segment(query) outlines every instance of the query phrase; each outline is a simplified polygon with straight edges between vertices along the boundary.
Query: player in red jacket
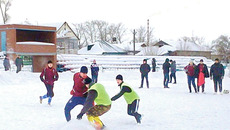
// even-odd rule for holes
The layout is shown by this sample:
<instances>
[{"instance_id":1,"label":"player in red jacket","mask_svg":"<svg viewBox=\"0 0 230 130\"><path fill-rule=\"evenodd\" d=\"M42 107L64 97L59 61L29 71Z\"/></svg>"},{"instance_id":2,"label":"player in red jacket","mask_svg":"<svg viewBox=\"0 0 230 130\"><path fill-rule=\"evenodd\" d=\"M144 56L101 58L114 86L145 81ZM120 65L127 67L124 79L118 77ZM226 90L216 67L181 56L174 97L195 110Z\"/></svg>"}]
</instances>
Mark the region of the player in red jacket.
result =
<instances>
[{"instance_id":1,"label":"player in red jacket","mask_svg":"<svg viewBox=\"0 0 230 130\"><path fill-rule=\"evenodd\" d=\"M71 116L70 111L76 106L80 104L80 105L84 105L87 95L86 94L88 90L88 89L83 82L83 80L87 78L88 76L87 77L88 70L86 66L82 66L80 72L79 72L75 74L74 73L73 81L74 79L74 84L73 88L70 93L72 95L73 95L67 103L64 110L65 110L65 116L67 121L70 121L71 120Z\"/></svg>"},{"instance_id":2,"label":"player in red jacket","mask_svg":"<svg viewBox=\"0 0 230 130\"><path fill-rule=\"evenodd\" d=\"M54 81L57 81L59 76L55 68L53 68L53 64L52 61L48 61L48 64L46 68L44 69L43 70L40 76L41 81L45 84L47 90L47 94L46 94L43 96L38 97L40 98L40 103L42 103L42 100L46 98L48 98L48 105L52 104L51 103L52 98L54 95L53 89L54 85ZM44 76L45 78L45 79L43 78Z\"/></svg>"}]
</instances>

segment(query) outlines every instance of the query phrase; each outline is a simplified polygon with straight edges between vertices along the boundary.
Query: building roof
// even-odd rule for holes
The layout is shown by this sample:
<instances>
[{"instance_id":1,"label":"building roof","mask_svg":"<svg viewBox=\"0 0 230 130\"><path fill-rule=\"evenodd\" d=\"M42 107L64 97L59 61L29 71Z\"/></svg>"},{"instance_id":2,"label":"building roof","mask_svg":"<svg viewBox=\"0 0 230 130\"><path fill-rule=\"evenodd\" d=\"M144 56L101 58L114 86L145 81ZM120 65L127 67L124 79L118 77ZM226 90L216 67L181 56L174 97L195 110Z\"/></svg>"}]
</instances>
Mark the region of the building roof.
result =
<instances>
[{"instance_id":1,"label":"building roof","mask_svg":"<svg viewBox=\"0 0 230 130\"><path fill-rule=\"evenodd\" d=\"M66 22L64 22L57 30L57 38L70 37L69 35L68 37L68 34L69 32L73 34L73 35L76 39L80 40L78 36L77 35L76 30L74 26L75 25L69 24Z\"/></svg>"},{"instance_id":2,"label":"building roof","mask_svg":"<svg viewBox=\"0 0 230 130\"><path fill-rule=\"evenodd\" d=\"M161 47L165 45L169 45L170 46L169 44L161 40L160 41L154 44L153 46L156 46Z\"/></svg>"},{"instance_id":3,"label":"building roof","mask_svg":"<svg viewBox=\"0 0 230 130\"><path fill-rule=\"evenodd\" d=\"M78 54L95 54L99 55L104 54L127 54L127 52L120 48L114 45L104 41L97 41L97 42L90 44L87 46L83 48L78 51Z\"/></svg>"}]
</instances>

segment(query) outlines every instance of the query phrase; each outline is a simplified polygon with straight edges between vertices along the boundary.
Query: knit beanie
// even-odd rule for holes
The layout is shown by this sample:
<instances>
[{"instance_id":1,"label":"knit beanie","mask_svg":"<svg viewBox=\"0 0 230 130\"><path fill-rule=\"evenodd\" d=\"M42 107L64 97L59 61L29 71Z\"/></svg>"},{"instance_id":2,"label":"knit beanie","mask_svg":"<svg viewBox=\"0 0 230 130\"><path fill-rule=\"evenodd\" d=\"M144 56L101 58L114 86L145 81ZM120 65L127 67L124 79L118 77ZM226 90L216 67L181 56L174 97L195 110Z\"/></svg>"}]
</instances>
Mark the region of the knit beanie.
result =
<instances>
[{"instance_id":1,"label":"knit beanie","mask_svg":"<svg viewBox=\"0 0 230 130\"><path fill-rule=\"evenodd\" d=\"M86 66L82 66L80 70L80 72L84 73L88 73L88 70Z\"/></svg>"},{"instance_id":2,"label":"knit beanie","mask_svg":"<svg viewBox=\"0 0 230 130\"><path fill-rule=\"evenodd\" d=\"M53 62L50 60L46 63L49 64Z\"/></svg>"},{"instance_id":3,"label":"knit beanie","mask_svg":"<svg viewBox=\"0 0 230 130\"><path fill-rule=\"evenodd\" d=\"M119 74L120 75L115 76L117 77L115 78L123 81L123 76Z\"/></svg>"}]
</instances>

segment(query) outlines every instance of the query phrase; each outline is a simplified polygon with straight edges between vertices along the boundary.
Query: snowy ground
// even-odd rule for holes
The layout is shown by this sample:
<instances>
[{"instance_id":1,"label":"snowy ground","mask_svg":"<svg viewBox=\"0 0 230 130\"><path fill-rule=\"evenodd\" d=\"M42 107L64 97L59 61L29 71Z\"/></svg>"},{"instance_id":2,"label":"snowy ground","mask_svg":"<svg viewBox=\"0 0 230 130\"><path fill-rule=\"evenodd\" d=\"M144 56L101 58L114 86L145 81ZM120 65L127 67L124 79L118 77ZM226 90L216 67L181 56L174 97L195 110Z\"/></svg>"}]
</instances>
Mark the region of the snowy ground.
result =
<instances>
[{"instance_id":1,"label":"snowy ground","mask_svg":"<svg viewBox=\"0 0 230 130\"><path fill-rule=\"evenodd\" d=\"M149 74L150 85L150 89L145 88L141 89L137 89L140 85L140 74L138 70L108 70L99 73L99 82L103 84L111 97L116 94L119 90L115 81L115 75L120 74L124 75L124 80L132 86L138 93L141 99L139 110L140 113L144 115L141 125L137 125L135 119L127 115L127 105L122 97L114 102L110 111L102 116L100 117L109 130L125 130L129 129L136 130L166 130L170 129L177 130L192 130L196 129L217 130L225 130L229 129L230 119L230 94L219 95L213 95L213 83L210 79L206 79L206 94L202 94L188 93L186 74L181 71L177 73L178 84L169 84L170 89L163 89L162 80L163 76L161 71ZM72 78L74 73L68 72L60 73L60 79L55 84L54 92L55 94L51 106L47 106L47 100L44 100L43 104L40 104L38 97L46 92L45 87L39 79L39 73L34 73L23 71L17 74L14 72L5 72L0 69L0 130L53 130L94 130L87 121L86 116L85 115L81 121L77 120L76 117L82 107L81 105L72 110L72 121L67 123L64 116L64 106L71 96L69 93L73 84ZM230 80L226 73L223 83L225 89L230 89Z\"/></svg>"}]
</instances>

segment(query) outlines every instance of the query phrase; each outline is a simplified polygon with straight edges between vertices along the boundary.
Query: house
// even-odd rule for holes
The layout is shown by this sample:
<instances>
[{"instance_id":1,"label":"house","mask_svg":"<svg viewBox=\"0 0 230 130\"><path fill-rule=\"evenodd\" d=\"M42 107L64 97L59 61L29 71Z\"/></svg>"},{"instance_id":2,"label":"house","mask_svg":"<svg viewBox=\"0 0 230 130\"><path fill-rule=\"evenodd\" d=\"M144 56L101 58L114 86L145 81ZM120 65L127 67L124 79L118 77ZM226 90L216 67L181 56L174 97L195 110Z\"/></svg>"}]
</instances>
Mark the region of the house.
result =
<instances>
[{"instance_id":1,"label":"house","mask_svg":"<svg viewBox=\"0 0 230 130\"><path fill-rule=\"evenodd\" d=\"M174 41L169 41L168 43L177 49L169 55L176 56L203 56L210 59L211 57L211 53L212 51L208 48L204 46L196 44L197 43L190 42Z\"/></svg>"},{"instance_id":2,"label":"house","mask_svg":"<svg viewBox=\"0 0 230 130\"><path fill-rule=\"evenodd\" d=\"M87 45L89 46L84 47L78 51L78 54L85 54L100 55L127 55L127 52L120 48L114 45L104 41L97 41L97 42Z\"/></svg>"},{"instance_id":3,"label":"house","mask_svg":"<svg viewBox=\"0 0 230 130\"><path fill-rule=\"evenodd\" d=\"M22 57L24 61L30 61L32 65L32 71L35 72L41 72L46 65L48 60L52 60L54 64L55 67L56 65L56 28L54 27L38 26L26 25L14 24L11 24L7 25L0 25L0 51L4 52L10 59L14 61L18 55Z\"/></svg>"},{"instance_id":4,"label":"house","mask_svg":"<svg viewBox=\"0 0 230 130\"><path fill-rule=\"evenodd\" d=\"M77 35L76 30L74 26L75 25L69 24L66 22L65 22L59 27L61 28L58 28L56 33L57 35L57 53L62 54L77 54L77 52L79 48L79 44L80 40L78 36Z\"/></svg>"}]
</instances>

